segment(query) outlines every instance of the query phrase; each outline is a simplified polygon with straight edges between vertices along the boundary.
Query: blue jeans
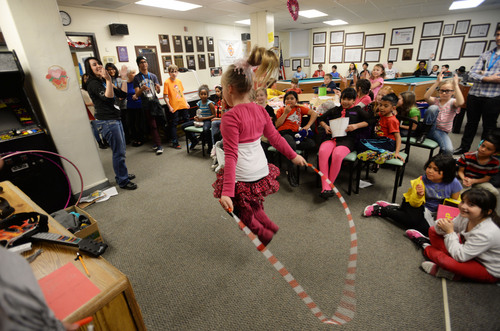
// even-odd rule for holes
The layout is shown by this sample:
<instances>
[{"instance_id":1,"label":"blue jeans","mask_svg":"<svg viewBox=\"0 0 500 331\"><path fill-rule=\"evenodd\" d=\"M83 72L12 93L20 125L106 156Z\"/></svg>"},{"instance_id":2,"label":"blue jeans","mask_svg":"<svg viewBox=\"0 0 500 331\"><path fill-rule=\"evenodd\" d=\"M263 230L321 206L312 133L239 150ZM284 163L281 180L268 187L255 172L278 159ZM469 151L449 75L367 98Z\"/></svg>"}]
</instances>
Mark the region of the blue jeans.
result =
<instances>
[{"instance_id":1,"label":"blue jeans","mask_svg":"<svg viewBox=\"0 0 500 331\"><path fill-rule=\"evenodd\" d=\"M101 143L103 143L101 139L100 134L95 122L96 122L95 120L91 120L90 122L93 134L96 140L96 142Z\"/></svg>"},{"instance_id":2,"label":"blue jeans","mask_svg":"<svg viewBox=\"0 0 500 331\"><path fill-rule=\"evenodd\" d=\"M211 122L211 128L212 144L215 145L215 135L219 133L220 132L220 128L221 120L216 120Z\"/></svg>"},{"instance_id":3,"label":"blue jeans","mask_svg":"<svg viewBox=\"0 0 500 331\"><path fill-rule=\"evenodd\" d=\"M121 120L96 120L95 122L96 126L104 138L109 144L113 154L112 157L114 173L117 184L121 187L125 186L129 181L127 168L125 162L126 146L125 137Z\"/></svg>"},{"instance_id":4,"label":"blue jeans","mask_svg":"<svg viewBox=\"0 0 500 331\"><path fill-rule=\"evenodd\" d=\"M437 105L431 105L426 111L424 117L424 123L427 125L432 125L432 126L427 135L427 137L435 141L439 144L440 148L440 153L447 154L453 154L453 146L451 140L446 132L436 128L436 120L440 110Z\"/></svg>"}]
</instances>

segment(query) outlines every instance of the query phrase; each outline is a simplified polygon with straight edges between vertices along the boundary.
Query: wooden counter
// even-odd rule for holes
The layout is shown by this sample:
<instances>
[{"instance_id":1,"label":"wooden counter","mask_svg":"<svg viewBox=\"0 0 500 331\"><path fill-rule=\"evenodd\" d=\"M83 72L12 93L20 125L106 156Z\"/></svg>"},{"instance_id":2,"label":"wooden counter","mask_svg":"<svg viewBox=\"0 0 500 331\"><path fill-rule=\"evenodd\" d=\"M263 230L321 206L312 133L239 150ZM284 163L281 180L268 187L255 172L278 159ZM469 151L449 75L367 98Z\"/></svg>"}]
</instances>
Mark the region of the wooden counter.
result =
<instances>
[{"instance_id":1,"label":"wooden counter","mask_svg":"<svg viewBox=\"0 0 500 331\"><path fill-rule=\"evenodd\" d=\"M89 280L98 287L101 292L85 304L64 319L68 322L74 322L89 316L93 316L95 330L146 330L142 315L130 283L127 277L102 257L96 258L86 257L85 262L91 276ZM63 245L45 243L34 243L32 251L25 253L30 256L37 248L43 248L43 252L31 265L36 279L40 279L68 263L72 263L85 275L82 264L74 260L77 250ZM35 211L41 213L47 214L18 188L8 181L0 182L3 190L0 196L6 199L15 209L15 213ZM72 236L69 232L50 216L49 218L49 232L57 233ZM86 330L85 326L80 330Z\"/></svg>"}]
</instances>

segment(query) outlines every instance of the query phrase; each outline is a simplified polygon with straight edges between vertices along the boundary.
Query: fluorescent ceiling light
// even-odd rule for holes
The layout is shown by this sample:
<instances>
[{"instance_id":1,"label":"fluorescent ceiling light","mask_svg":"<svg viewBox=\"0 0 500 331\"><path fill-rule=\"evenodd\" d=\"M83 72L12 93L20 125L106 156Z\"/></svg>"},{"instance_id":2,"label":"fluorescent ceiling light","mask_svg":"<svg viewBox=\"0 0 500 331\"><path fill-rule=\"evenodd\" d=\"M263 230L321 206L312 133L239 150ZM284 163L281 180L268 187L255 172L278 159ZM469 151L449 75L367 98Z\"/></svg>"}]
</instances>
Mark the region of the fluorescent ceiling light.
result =
<instances>
[{"instance_id":1,"label":"fluorescent ceiling light","mask_svg":"<svg viewBox=\"0 0 500 331\"><path fill-rule=\"evenodd\" d=\"M348 22L338 19L336 20L324 21L323 23L334 26L337 25L343 25L348 24Z\"/></svg>"},{"instance_id":2,"label":"fluorescent ceiling light","mask_svg":"<svg viewBox=\"0 0 500 331\"><path fill-rule=\"evenodd\" d=\"M328 15L322 12L312 9L314 10L299 11L299 15L304 17L311 18L319 17L328 16Z\"/></svg>"},{"instance_id":3,"label":"fluorescent ceiling light","mask_svg":"<svg viewBox=\"0 0 500 331\"><path fill-rule=\"evenodd\" d=\"M135 2L135 4L142 5L150 6L160 8L173 10L180 11L186 11L201 7L200 5L193 4L181 1L169 0L143 0Z\"/></svg>"},{"instance_id":4,"label":"fluorescent ceiling light","mask_svg":"<svg viewBox=\"0 0 500 331\"><path fill-rule=\"evenodd\" d=\"M235 21L235 23L247 25L251 25L251 21L250 19L246 19L246 20Z\"/></svg>"},{"instance_id":5,"label":"fluorescent ceiling light","mask_svg":"<svg viewBox=\"0 0 500 331\"><path fill-rule=\"evenodd\" d=\"M456 10L460 9L473 8L479 6L485 0L463 0L461 1L454 1L449 8L449 10Z\"/></svg>"}]
</instances>

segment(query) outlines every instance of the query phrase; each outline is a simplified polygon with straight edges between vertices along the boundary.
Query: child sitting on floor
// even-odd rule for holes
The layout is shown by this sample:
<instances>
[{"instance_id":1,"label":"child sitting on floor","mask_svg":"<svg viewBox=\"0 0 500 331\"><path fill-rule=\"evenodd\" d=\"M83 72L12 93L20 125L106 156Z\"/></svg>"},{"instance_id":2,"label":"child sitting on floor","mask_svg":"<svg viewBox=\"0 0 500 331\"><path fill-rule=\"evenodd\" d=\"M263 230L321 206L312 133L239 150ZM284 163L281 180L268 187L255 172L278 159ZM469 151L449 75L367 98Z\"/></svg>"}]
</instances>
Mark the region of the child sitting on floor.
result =
<instances>
[{"instance_id":1,"label":"child sitting on floor","mask_svg":"<svg viewBox=\"0 0 500 331\"><path fill-rule=\"evenodd\" d=\"M497 189L490 183L490 179L499 172L500 163L498 159L492 156L500 150L500 141L499 137L492 135L488 135L480 144L479 149L475 152L470 152L463 154L457 162L459 168L458 175L461 179L465 190L467 189L479 187L489 191L498 197L499 193Z\"/></svg>"},{"instance_id":2,"label":"child sitting on floor","mask_svg":"<svg viewBox=\"0 0 500 331\"><path fill-rule=\"evenodd\" d=\"M479 188L474 188L462 193L462 200L459 205L460 214L452 220L444 218L437 220L436 224L429 229L429 238L412 229L406 231L407 236L423 249L424 256L430 260L423 262L421 266L424 271L436 277L442 277L452 280L468 279L480 282L493 283L500 281L500 220L495 210L497 201L494 195L489 191Z\"/></svg>"},{"instance_id":3,"label":"child sitting on floor","mask_svg":"<svg viewBox=\"0 0 500 331\"><path fill-rule=\"evenodd\" d=\"M398 100L398 98L393 92L383 97L379 105L379 120L375 127L374 133L377 138L373 139L361 139L358 149L362 151L357 157L363 161L375 160L375 163L382 164L387 160L394 158L398 158L404 161L404 160L399 154L401 143L401 137L399 131L399 122L394 114Z\"/></svg>"},{"instance_id":4,"label":"child sitting on floor","mask_svg":"<svg viewBox=\"0 0 500 331\"><path fill-rule=\"evenodd\" d=\"M438 205L448 198L457 199L459 198L462 187L455 176L456 167L454 159L448 155L438 154L427 161L424 167L425 174L411 181L411 186L407 192L403 196L403 200L400 206L383 201L378 201L374 204L367 206L362 215L366 217L373 216L381 216L392 220L406 229L416 229L422 233L427 234L429 228L434 222L434 215L437 211Z\"/></svg>"}]
</instances>

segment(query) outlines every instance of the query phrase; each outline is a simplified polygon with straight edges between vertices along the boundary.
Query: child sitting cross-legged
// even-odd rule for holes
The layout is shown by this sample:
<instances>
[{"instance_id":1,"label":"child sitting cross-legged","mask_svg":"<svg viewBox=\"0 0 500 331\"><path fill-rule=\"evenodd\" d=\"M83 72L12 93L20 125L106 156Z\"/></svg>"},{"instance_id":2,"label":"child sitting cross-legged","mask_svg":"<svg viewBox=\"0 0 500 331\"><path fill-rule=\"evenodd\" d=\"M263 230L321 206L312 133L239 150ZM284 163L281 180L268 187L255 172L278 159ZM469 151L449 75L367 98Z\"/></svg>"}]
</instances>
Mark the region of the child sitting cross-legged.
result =
<instances>
[{"instance_id":1,"label":"child sitting cross-legged","mask_svg":"<svg viewBox=\"0 0 500 331\"><path fill-rule=\"evenodd\" d=\"M399 131L399 122L394 114L398 102L398 98L393 92L384 96L381 100L378 107L379 114L379 118L374 130L375 136L378 138L372 139L361 139L358 149L364 151L358 154L358 159L365 161L375 160L375 163L382 164L387 160L394 158L398 158L404 161L404 159L399 155L399 151L401 144L401 137Z\"/></svg>"},{"instance_id":2,"label":"child sitting cross-legged","mask_svg":"<svg viewBox=\"0 0 500 331\"><path fill-rule=\"evenodd\" d=\"M477 151L473 152L464 153L457 162L458 168L458 174L462 181L465 190L475 187L480 187L489 191L495 195L498 199L499 194L498 190L490 183L490 179L499 172L500 161L496 158L492 156L500 150L500 138L495 135L489 135L481 142Z\"/></svg>"},{"instance_id":3,"label":"child sitting cross-legged","mask_svg":"<svg viewBox=\"0 0 500 331\"><path fill-rule=\"evenodd\" d=\"M429 239L414 229L405 231L408 237L423 249L424 256L431 261L422 262L421 266L424 271L436 277L441 277L453 280L467 279L479 282L494 283L500 281L500 220L495 211L497 200L491 192L480 188L473 188L462 193L462 200L459 205L460 214L452 220L445 218L439 219L429 230Z\"/></svg>"},{"instance_id":4,"label":"child sitting cross-legged","mask_svg":"<svg viewBox=\"0 0 500 331\"><path fill-rule=\"evenodd\" d=\"M455 176L456 166L455 161L450 155L438 154L427 161L424 168L425 174L411 181L411 186L407 192L403 196L403 201L400 206L383 201L378 201L374 204L367 206L362 215L366 217L373 216L379 216L390 219L406 229L415 229L426 235L430 226L434 224L434 215L437 211L438 205L448 198L457 199L459 198L462 187Z\"/></svg>"}]
</instances>

